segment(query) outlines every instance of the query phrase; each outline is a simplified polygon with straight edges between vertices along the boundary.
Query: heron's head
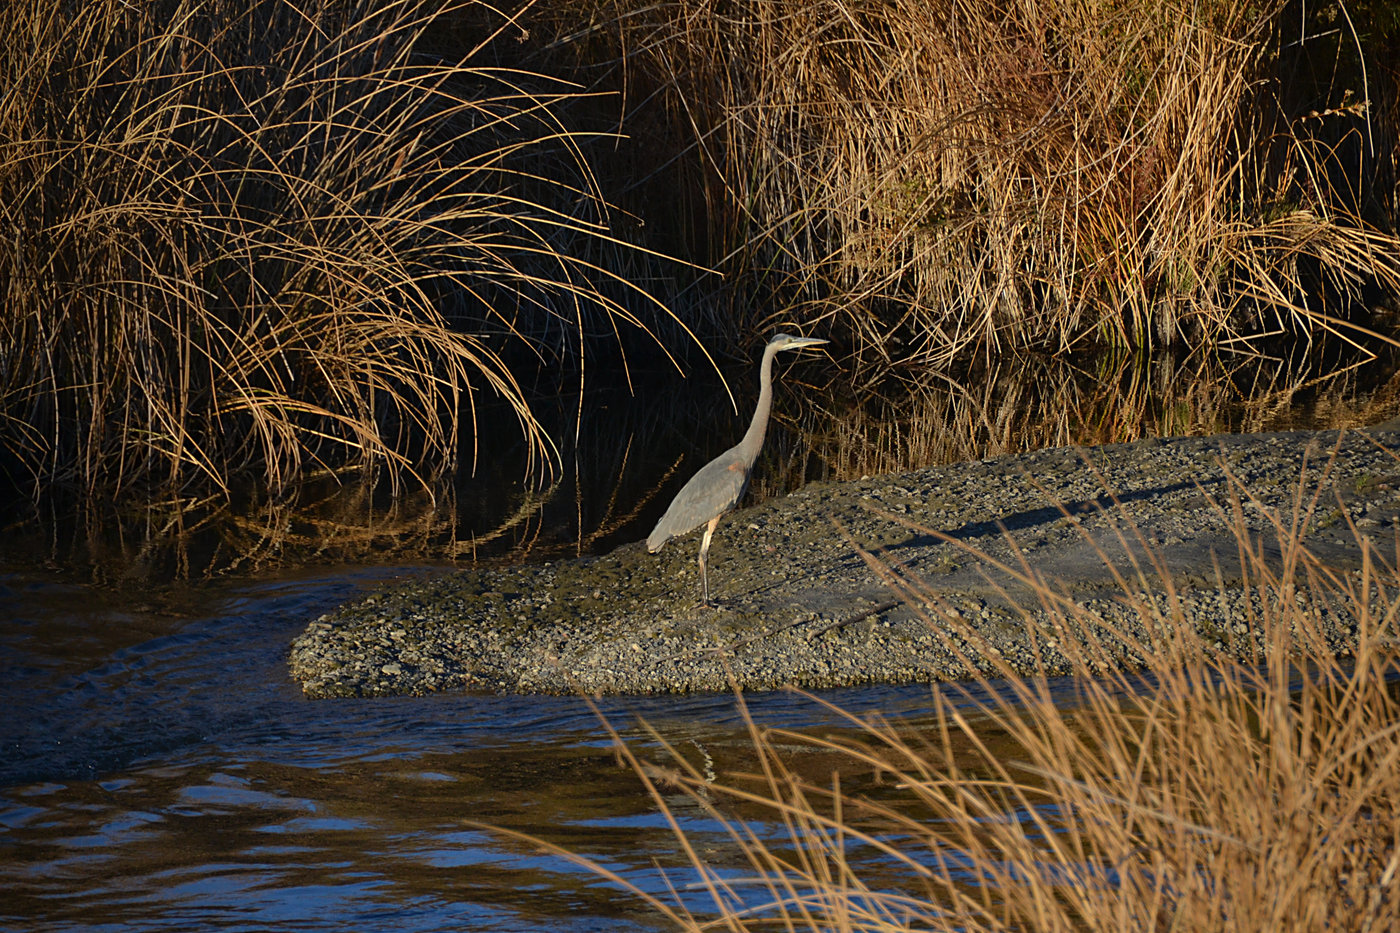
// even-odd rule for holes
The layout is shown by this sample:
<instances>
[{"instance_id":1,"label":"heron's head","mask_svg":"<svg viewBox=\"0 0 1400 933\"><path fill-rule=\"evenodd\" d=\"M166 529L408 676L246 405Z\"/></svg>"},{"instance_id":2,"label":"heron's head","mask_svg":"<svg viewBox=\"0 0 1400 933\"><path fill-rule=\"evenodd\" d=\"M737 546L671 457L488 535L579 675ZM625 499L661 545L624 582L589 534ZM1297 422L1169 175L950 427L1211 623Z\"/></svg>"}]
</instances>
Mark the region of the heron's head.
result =
<instances>
[{"instance_id":1,"label":"heron's head","mask_svg":"<svg viewBox=\"0 0 1400 933\"><path fill-rule=\"evenodd\" d=\"M769 343L769 347L775 352L783 350L795 349L826 344L830 341L822 339L789 335L789 334L780 333L775 335Z\"/></svg>"}]
</instances>

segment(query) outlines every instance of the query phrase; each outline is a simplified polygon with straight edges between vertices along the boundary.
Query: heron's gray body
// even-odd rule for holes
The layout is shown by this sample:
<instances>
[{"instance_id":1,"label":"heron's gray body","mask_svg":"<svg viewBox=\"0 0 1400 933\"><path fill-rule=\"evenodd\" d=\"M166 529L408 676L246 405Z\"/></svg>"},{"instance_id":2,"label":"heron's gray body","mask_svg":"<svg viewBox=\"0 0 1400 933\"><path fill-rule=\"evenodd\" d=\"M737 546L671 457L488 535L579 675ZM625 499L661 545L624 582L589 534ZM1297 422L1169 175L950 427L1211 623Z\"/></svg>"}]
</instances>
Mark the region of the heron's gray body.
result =
<instances>
[{"instance_id":1,"label":"heron's gray body","mask_svg":"<svg viewBox=\"0 0 1400 933\"><path fill-rule=\"evenodd\" d=\"M778 334L766 346L760 368L760 392L757 407L749 428L740 443L713 459L692 477L678 493L647 539L648 551L655 553L671 538L685 534L703 525L709 524L702 542L699 559L702 576L702 601L708 604L707 555L712 535L721 517L736 507L748 486L752 468L762 447L771 408L772 382L771 372L773 359L778 351L822 344L828 341Z\"/></svg>"},{"instance_id":2,"label":"heron's gray body","mask_svg":"<svg viewBox=\"0 0 1400 933\"><path fill-rule=\"evenodd\" d=\"M752 463L747 464L738 445L714 459L693 476L679 492L647 540L648 550L654 553L671 538L686 534L706 523L713 517L727 513L735 508L747 489Z\"/></svg>"}]
</instances>

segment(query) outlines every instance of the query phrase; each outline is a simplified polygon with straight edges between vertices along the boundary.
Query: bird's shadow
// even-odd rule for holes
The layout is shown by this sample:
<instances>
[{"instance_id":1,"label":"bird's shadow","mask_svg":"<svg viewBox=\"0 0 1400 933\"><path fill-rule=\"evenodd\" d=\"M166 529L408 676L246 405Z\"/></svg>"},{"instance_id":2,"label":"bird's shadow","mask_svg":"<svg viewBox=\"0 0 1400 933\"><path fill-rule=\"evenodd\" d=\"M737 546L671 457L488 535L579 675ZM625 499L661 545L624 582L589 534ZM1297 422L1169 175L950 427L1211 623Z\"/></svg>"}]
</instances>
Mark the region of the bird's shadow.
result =
<instances>
[{"instance_id":1,"label":"bird's shadow","mask_svg":"<svg viewBox=\"0 0 1400 933\"><path fill-rule=\"evenodd\" d=\"M1224 478L1210 478L1201 480L1182 481L1124 493L1107 493L1091 498L1080 499L1009 513L995 518L965 523L959 527L934 534L910 529L912 533L907 539L869 549L889 556L907 568L917 567L942 558L941 554L930 553L930 549L942 544L957 545L1052 525L1064 519L1110 512L1119 506L1184 490L1199 489L1224 482ZM835 571L857 571L867 564L853 540L851 550L827 566L812 569L793 577L761 585L746 592L744 596L764 596L780 590L791 590L794 583L815 582ZM873 511L899 522L900 517ZM911 518L908 525L920 524Z\"/></svg>"},{"instance_id":2,"label":"bird's shadow","mask_svg":"<svg viewBox=\"0 0 1400 933\"><path fill-rule=\"evenodd\" d=\"M1207 485L1225 482L1222 478L1201 481L1184 481L1122 494L1105 494L1089 499L1074 500L1049 506L1021 511L996 519L968 523L957 529L936 536L924 533L915 534L907 541L891 547L886 550L930 546L943 540L968 541L1052 524L1063 518L1110 512L1119 506L1187 489L1200 489Z\"/></svg>"}]
</instances>

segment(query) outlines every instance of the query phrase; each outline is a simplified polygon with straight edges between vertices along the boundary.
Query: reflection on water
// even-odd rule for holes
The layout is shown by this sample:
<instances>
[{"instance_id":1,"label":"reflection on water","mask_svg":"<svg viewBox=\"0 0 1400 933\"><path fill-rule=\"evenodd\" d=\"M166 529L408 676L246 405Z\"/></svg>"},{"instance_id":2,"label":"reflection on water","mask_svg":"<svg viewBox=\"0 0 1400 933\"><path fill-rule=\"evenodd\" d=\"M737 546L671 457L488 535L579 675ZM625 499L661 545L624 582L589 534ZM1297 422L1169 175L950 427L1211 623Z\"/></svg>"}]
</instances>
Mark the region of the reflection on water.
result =
<instances>
[{"instance_id":1,"label":"reflection on water","mask_svg":"<svg viewBox=\"0 0 1400 933\"><path fill-rule=\"evenodd\" d=\"M8 577L0 594L4 654L0 678L12 714L0 721L0 926L36 929L101 926L105 929L606 930L658 928L657 921L607 883L560 859L468 827L469 820L523 830L591 856L649 891L665 893L656 864L675 867L677 885L689 880L669 830L631 772L618 765L604 730L578 699L475 696L342 702L304 701L285 674L285 645L307 620L388 572L342 572L322 576L208 588L204 615L182 615L129 605L89 588ZM672 742L723 771L747 768L747 738L735 705L727 696L608 700L603 712L627 730L642 715ZM923 708L927 687L853 690L834 695L848 707L899 713ZM800 697L776 694L755 698L753 710L765 722L804 726L825 720L819 708ZM677 797L676 805L697 842L722 864L730 842L708 817Z\"/></svg>"},{"instance_id":2,"label":"reflection on water","mask_svg":"<svg viewBox=\"0 0 1400 933\"><path fill-rule=\"evenodd\" d=\"M237 508L176 499L74 519L70 505L47 500L38 519L23 508L12 517L11 534L0 539L0 565L31 566L36 554L63 565L88 567L94 578L111 583L196 579L221 574L251 575L310 564L351 564L536 561L596 553L643 538L681 484L703 463L736 441L748 422L756 389L752 364L744 363L727 372L729 391L712 372L634 374L627 385L590 385L582 407L575 395L537 399L535 413L560 448L559 461L526 481L530 453L519 441L511 412L478 411L481 445L463 450L462 462L473 464L450 489L393 491L326 475L274 501L251 497ZM887 373L873 383L819 358L780 362L772 426L752 483L751 500L784 493L812 480L842 480L1064 445L1126 442L1146 437L1365 426L1400 416L1400 383L1394 358L1353 361L1326 367L1252 356L1178 359L1107 355L1090 360L1040 359L994 362L963 373Z\"/></svg>"},{"instance_id":3,"label":"reflection on water","mask_svg":"<svg viewBox=\"0 0 1400 933\"><path fill-rule=\"evenodd\" d=\"M813 478L848 479L1063 446L1120 443L1155 437L1355 428L1376 424L1400 416L1400 387L1394 359L1373 359L1325 369L1268 358L1150 358L1108 355L1089 360L1043 359L995 361L963 374L927 373L865 387L847 386L843 393L803 392L794 400L799 419L785 458L754 480L770 492L783 492Z\"/></svg>"}]
</instances>

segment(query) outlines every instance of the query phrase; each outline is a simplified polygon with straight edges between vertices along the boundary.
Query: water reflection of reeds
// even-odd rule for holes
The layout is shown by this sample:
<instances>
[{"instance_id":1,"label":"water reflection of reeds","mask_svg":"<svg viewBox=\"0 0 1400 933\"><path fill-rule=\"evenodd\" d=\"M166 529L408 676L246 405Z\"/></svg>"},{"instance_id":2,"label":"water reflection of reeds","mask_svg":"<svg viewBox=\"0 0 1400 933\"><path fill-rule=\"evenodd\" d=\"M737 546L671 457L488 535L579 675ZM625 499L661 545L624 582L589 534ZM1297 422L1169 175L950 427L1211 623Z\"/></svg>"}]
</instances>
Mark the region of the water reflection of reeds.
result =
<instances>
[{"instance_id":1,"label":"water reflection of reeds","mask_svg":"<svg viewBox=\"0 0 1400 933\"><path fill-rule=\"evenodd\" d=\"M755 472L754 485L764 495L791 490L805 479L850 479L1061 446L1133 442L1146 437L1189 436L1286 430L1352 428L1383 422L1400 414L1400 388L1392 360L1370 360L1325 371L1269 357L1146 357L1110 354L1086 361L1042 358L994 362L958 375L934 372L885 378L871 385L832 387L821 393L795 393L798 406L789 434L778 441L771 470Z\"/></svg>"},{"instance_id":2,"label":"water reflection of reeds","mask_svg":"<svg viewBox=\"0 0 1400 933\"><path fill-rule=\"evenodd\" d=\"M476 414L484 437L476 468L449 486L396 490L353 473L325 474L277 497L247 493L231 505L222 498L170 498L135 507L81 508L55 499L14 513L12 526L23 543L20 565L38 553L61 564L88 566L103 579L118 581L200 577L212 573L250 573L310 563L434 563L544 560L598 553L644 536L676 490L697 467L734 442L745 427L754 399L751 366L726 372L734 403L717 376L702 371L685 380L666 375L635 375L632 386L597 387L537 403L533 412L560 448L559 467L523 481L533 452L512 427L512 411L483 408ZM788 492L809 481L838 481L1057 446L1129 442L1142 437L1349 427L1382 422L1400 413L1400 387L1391 361L1376 360L1323 373L1262 358L1145 359L1126 355L1083 362L1047 359L991 364L957 375L940 372L889 374L870 384L832 364L789 365L780 375L769 440L753 477L750 503Z\"/></svg>"}]
</instances>

